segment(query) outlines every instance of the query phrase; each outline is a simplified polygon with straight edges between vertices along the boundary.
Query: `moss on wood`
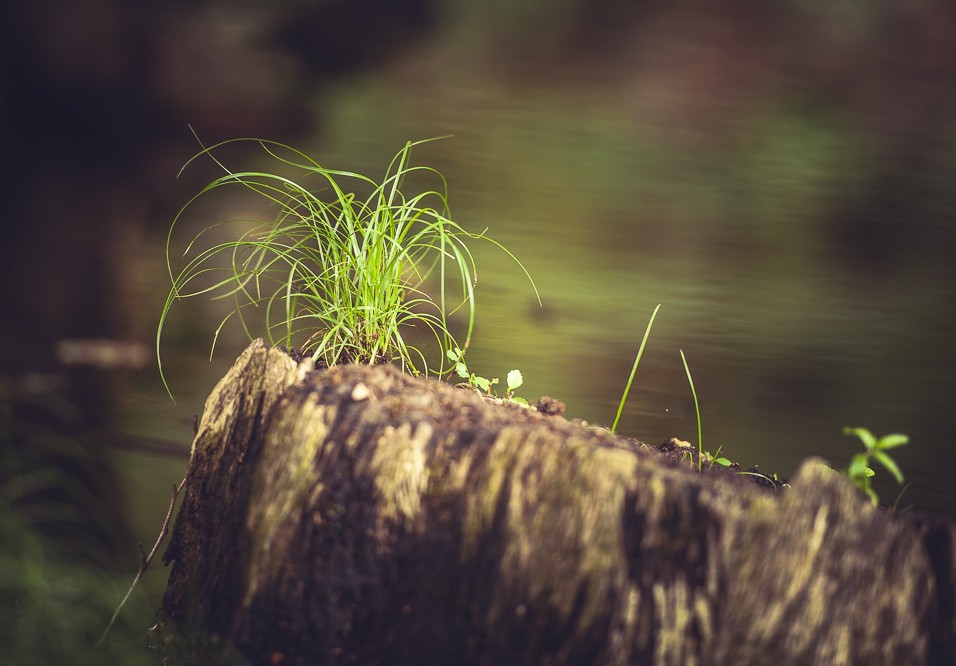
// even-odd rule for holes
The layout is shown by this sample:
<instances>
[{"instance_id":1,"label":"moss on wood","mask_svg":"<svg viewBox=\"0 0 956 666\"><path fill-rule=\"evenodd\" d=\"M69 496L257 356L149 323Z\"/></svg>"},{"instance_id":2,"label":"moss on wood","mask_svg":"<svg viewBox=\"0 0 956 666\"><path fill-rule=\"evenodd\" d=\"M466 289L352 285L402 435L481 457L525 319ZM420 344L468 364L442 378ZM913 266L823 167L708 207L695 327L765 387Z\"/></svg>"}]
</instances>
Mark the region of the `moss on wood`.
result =
<instances>
[{"instance_id":1,"label":"moss on wood","mask_svg":"<svg viewBox=\"0 0 956 666\"><path fill-rule=\"evenodd\" d=\"M391 367L344 366L314 373L259 343L250 347L209 397L196 440L184 500L167 558L175 561L158 620L168 663L231 663L236 654L254 664L585 664L950 663L954 653L954 527L946 522L876 511L846 481L813 459L803 464L787 492L778 499L731 475L702 475L668 464L633 442L513 405L493 405L472 392L403 375Z\"/></svg>"}]
</instances>

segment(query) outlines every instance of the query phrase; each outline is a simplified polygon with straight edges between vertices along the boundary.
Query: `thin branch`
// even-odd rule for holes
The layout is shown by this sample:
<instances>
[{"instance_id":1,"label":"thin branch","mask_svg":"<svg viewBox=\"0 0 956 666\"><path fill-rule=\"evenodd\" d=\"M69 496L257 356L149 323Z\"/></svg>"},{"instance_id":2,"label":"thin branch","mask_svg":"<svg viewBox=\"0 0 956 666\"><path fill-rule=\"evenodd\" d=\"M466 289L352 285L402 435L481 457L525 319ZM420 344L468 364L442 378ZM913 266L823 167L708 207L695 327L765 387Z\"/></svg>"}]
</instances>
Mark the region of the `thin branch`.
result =
<instances>
[{"instance_id":1,"label":"thin branch","mask_svg":"<svg viewBox=\"0 0 956 666\"><path fill-rule=\"evenodd\" d=\"M120 613L128 601L133 591L141 579L168 533L170 523L174 510L176 501L186 482L185 475L177 486L173 486L169 507L158 537L156 541L148 555L144 554L141 543L139 547L141 552L141 560L140 567L127 593L117 607L108 625L95 645L96 648L103 644L109 632L115 623Z\"/></svg>"}]
</instances>

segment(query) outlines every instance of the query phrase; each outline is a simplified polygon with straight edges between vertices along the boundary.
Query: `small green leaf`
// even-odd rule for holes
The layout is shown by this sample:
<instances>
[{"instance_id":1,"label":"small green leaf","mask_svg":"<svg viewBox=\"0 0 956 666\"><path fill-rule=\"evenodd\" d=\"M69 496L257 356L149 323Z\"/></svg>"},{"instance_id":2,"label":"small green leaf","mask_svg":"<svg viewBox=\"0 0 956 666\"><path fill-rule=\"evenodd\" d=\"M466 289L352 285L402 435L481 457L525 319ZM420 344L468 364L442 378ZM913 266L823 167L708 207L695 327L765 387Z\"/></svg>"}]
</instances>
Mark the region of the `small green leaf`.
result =
<instances>
[{"instance_id":1,"label":"small green leaf","mask_svg":"<svg viewBox=\"0 0 956 666\"><path fill-rule=\"evenodd\" d=\"M455 365L455 370L457 375L462 378L468 379L469 375L468 369L466 365L462 362L457 362Z\"/></svg>"},{"instance_id":2,"label":"small green leaf","mask_svg":"<svg viewBox=\"0 0 956 666\"><path fill-rule=\"evenodd\" d=\"M457 347L453 349L446 349L446 355L451 361L456 362L460 360L461 356L461 350Z\"/></svg>"},{"instance_id":3,"label":"small green leaf","mask_svg":"<svg viewBox=\"0 0 956 666\"><path fill-rule=\"evenodd\" d=\"M909 443L909 436L902 434L895 433L893 434L886 435L877 442L876 448L883 450L894 448L905 445Z\"/></svg>"},{"instance_id":4,"label":"small green leaf","mask_svg":"<svg viewBox=\"0 0 956 666\"><path fill-rule=\"evenodd\" d=\"M732 465L732 462L728 459L723 457L719 457L714 460L715 463L724 467L728 467Z\"/></svg>"},{"instance_id":5,"label":"small green leaf","mask_svg":"<svg viewBox=\"0 0 956 666\"><path fill-rule=\"evenodd\" d=\"M512 402L527 406L529 405L529 404L526 399L525 399L521 397L513 396L508 399Z\"/></svg>"},{"instance_id":6,"label":"small green leaf","mask_svg":"<svg viewBox=\"0 0 956 666\"><path fill-rule=\"evenodd\" d=\"M508 374L506 379L507 383L507 389L510 393L520 387L523 383L523 376L519 369L513 369Z\"/></svg>"},{"instance_id":7,"label":"small green leaf","mask_svg":"<svg viewBox=\"0 0 956 666\"><path fill-rule=\"evenodd\" d=\"M490 393L492 384L497 383L497 379L491 380L480 376L472 375L469 381L480 390L486 393Z\"/></svg>"},{"instance_id":8,"label":"small green leaf","mask_svg":"<svg viewBox=\"0 0 956 666\"><path fill-rule=\"evenodd\" d=\"M876 447L877 441L874 435L867 428L862 428L844 427L844 433L848 435L856 435L861 441L867 450L871 450Z\"/></svg>"},{"instance_id":9,"label":"small green leaf","mask_svg":"<svg viewBox=\"0 0 956 666\"><path fill-rule=\"evenodd\" d=\"M847 470L847 476L855 482L860 479L864 479L873 475L873 471L869 468L867 456L864 454L856 454L851 460L851 462Z\"/></svg>"},{"instance_id":10,"label":"small green leaf","mask_svg":"<svg viewBox=\"0 0 956 666\"><path fill-rule=\"evenodd\" d=\"M899 484L903 484L904 478L900 470L894 461L886 454L877 450L873 452L873 458L883 466L888 471L892 474Z\"/></svg>"}]
</instances>

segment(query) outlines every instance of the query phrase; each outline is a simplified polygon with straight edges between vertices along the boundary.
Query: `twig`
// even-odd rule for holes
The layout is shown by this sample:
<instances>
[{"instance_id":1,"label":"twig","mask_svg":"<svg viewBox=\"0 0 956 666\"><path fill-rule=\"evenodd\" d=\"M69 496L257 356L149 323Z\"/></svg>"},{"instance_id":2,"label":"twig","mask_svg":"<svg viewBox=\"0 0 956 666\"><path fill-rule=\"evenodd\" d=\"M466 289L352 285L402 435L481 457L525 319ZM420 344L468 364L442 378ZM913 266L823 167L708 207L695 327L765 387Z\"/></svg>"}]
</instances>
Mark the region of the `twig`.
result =
<instances>
[{"instance_id":1,"label":"twig","mask_svg":"<svg viewBox=\"0 0 956 666\"><path fill-rule=\"evenodd\" d=\"M158 537L149 554L145 554L142 548L142 544L139 544L141 555L140 567L127 593L117 607L108 625L95 645L96 648L103 644L109 632L115 623L120 613L128 601L133 591L144 574L169 531L169 524L171 520L177 498L186 483L186 476L177 485L173 487L169 507Z\"/></svg>"}]
</instances>

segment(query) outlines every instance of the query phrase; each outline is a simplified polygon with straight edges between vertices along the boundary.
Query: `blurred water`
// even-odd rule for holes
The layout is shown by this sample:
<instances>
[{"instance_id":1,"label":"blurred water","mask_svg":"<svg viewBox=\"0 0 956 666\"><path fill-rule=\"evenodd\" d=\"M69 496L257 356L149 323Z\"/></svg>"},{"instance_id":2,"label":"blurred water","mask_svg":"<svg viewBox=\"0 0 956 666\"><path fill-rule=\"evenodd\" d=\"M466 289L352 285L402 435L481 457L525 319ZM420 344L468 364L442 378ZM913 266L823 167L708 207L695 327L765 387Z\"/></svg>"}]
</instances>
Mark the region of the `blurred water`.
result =
<instances>
[{"instance_id":1,"label":"blurred water","mask_svg":"<svg viewBox=\"0 0 956 666\"><path fill-rule=\"evenodd\" d=\"M380 70L340 82L328 89L314 109L324 121L321 135L298 144L324 164L379 176L404 141L448 134L454 138L421 147L413 159L440 168L448 179L454 218L471 231L487 229L522 260L537 282L544 305L539 309L529 285L507 256L490 246L479 246L478 324L468 363L478 374L503 377L513 366L524 371L526 398L549 394L567 402L569 416L610 424L648 317L656 303L662 307L619 430L652 443L674 436L696 442L696 421L679 350L687 354L702 407L704 448L786 476L807 456L818 455L841 467L858 447L840 432L845 424L908 433L913 442L895 455L912 486L902 503L956 516L950 405L954 393L953 362L956 224L956 123L931 115L932 95L876 113L868 101L893 98L893 80L877 82L886 88L833 87L832 81L866 76L817 63L801 71L799 39L786 31L785 58L760 59L768 45L746 40L723 20L717 33L695 19L669 17L652 35L643 24L633 29L644 39L622 40L609 55L564 54L510 44L497 54L482 30L450 27ZM225 369L242 342L226 340L214 367ZM869 24L859 23L851 44L863 52ZM876 483L885 500L895 497L895 483ZM915 128L911 115L932 119Z\"/></svg>"},{"instance_id":2,"label":"blurred water","mask_svg":"<svg viewBox=\"0 0 956 666\"><path fill-rule=\"evenodd\" d=\"M118 0L105 0L81 17L63 0L50 7L15 3L4 9L0 143L5 147L6 233L0 249L4 312L0 336L0 394L50 400L55 442L76 437L111 471L78 484L68 463L43 470L52 488L76 488L97 501L96 520L113 524L127 549L103 546L115 569L132 573L140 562L135 543L153 544L172 489L185 471L194 414L247 341L236 327L225 328L211 363L208 343L229 305L196 300L176 304L164 335L163 360L177 403L167 397L151 358L154 330L168 290L164 251L168 226L179 207L220 172L209 162L195 164L178 180L175 171L196 151L187 123L207 142L247 135L290 141L326 165L380 177L405 140L453 135L415 151L414 161L437 167L447 176L454 219L472 232L486 229L520 258L538 283L543 307L512 260L488 243L473 246L479 266L477 327L467 359L475 373L502 378L515 366L524 372L523 397L560 397L569 416L610 425L648 318L656 304L662 305L618 431L652 443L674 436L697 442L694 408L679 352L687 355L701 405L704 449L787 477L809 455L844 467L859 445L840 433L847 424L910 434L912 444L893 453L912 485L901 503L956 518L956 457L951 406L956 387L956 11L951 3L731 3L582 0L471 3L454 0L378 0L366 3L295 2L253 7L213 0L197 8L150 2L134 11ZM201 202L183 222L178 241L222 220L272 214L228 195ZM104 586L94 604L78 586L65 604L82 603L86 611L56 651L88 646L115 594ZM129 627L146 626L160 601L167 571L156 562L127 610ZM899 490L878 468L876 490L889 502ZM230 167L271 166L229 150ZM0 469L3 480L16 479L16 469Z\"/></svg>"},{"instance_id":3,"label":"blurred water","mask_svg":"<svg viewBox=\"0 0 956 666\"><path fill-rule=\"evenodd\" d=\"M931 150L936 170L921 177L906 170L914 155L880 155L896 141L852 115L853 109L822 97L807 104L782 77L767 76L774 93L755 105L744 95L723 101L741 117L717 127L679 105L693 105L700 95L676 81L663 96L657 76L602 69L597 82L568 84L557 71L505 82L423 52L387 72L339 88L326 108L327 131L313 150L327 162L359 165L373 173L406 138L453 134L454 138L422 148L419 159L442 168L449 180L455 218L474 231L486 228L520 257L536 279L545 307L539 310L518 268L493 248L479 248L479 323L470 361L479 374L502 376L514 366L523 370L528 398L550 393L566 401L570 415L605 424L611 421L647 319L656 303L663 304L620 430L653 443L674 435L696 442L696 420L678 349L687 354L702 407L704 447L785 476L806 456L817 455L844 466L858 444L842 435L843 425L867 426L879 434L901 430L913 441L896 456L912 485L904 500L933 511L954 512L952 425L948 413L954 391L953 362L956 226L956 145L952 124L926 147L910 146L912 152ZM877 485L887 499L895 497L895 483Z\"/></svg>"}]
</instances>

